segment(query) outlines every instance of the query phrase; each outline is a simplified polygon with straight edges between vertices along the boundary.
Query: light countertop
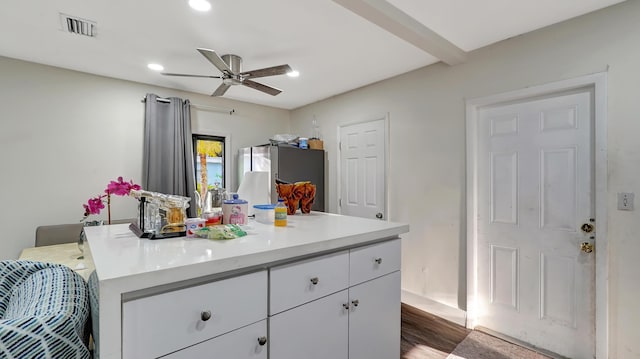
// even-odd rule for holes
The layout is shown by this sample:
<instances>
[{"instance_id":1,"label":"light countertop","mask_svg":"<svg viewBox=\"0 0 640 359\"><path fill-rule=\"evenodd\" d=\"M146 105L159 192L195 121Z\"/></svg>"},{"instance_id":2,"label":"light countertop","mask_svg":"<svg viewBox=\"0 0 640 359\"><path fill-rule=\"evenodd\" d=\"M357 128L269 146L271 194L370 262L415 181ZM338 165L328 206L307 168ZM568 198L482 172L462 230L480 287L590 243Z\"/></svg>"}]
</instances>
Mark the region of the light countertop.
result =
<instances>
[{"instance_id":1,"label":"light countertop","mask_svg":"<svg viewBox=\"0 0 640 359\"><path fill-rule=\"evenodd\" d=\"M126 224L90 227L85 228L92 257L100 282L147 274L155 272L201 265L204 273L211 274L264 264L311 254L359 245L375 240L393 237L409 231L409 226L405 224L315 212L310 214L289 216L287 227L276 227L251 220L246 228L247 236L231 240L214 240L182 237L154 240L135 237Z\"/></svg>"}]
</instances>

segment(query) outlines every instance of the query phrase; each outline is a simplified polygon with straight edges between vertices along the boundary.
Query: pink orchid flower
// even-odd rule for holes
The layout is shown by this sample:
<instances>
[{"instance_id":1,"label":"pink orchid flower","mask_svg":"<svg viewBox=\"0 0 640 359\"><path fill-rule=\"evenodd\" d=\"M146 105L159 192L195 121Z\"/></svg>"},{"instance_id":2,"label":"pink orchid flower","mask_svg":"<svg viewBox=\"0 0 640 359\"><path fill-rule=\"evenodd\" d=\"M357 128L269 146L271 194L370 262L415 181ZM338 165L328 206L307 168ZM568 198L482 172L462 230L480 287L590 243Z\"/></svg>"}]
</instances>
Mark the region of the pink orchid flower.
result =
<instances>
[{"instance_id":1,"label":"pink orchid flower","mask_svg":"<svg viewBox=\"0 0 640 359\"><path fill-rule=\"evenodd\" d=\"M121 176L115 181L110 181L105 190L105 194L89 199L86 204L83 204L84 210L84 218L81 220L84 221L89 215L100 214L101 210L105 208L104 198L112 194L114 195L123 196L129 195L131 190L140 190L141 186L134 183L132 179L128 182L125 182ZM110 211L110 206L108 202L109 208L109 213ZM108 217L110 218L110 212Z\"/></svg>"},{"instance_id":2,"label":"pink orchid flower","mask_svg":"<svg viewBox=\"0 0 640 359\"><path fill-rule=\"evenodd\" d=\"M85 210L84 216L86 217L92 214L100 214L101 209L105 208L104 204L102 200L105 196L97 196L99 197L90 198L87 203L83 205L83 206Z\"/></svg>"},{"instance_id":3,"label":"pink orchid flower","mask_svg":"<svg viewBox=\"0 0 640 359\"><path fill-rule=\"evenodd\" d=\"M131 180L128 182L124 182L121 176L117 178L117 181L111 181L108 185L105 191L108 194L112 194L122 196L128 195L131 190L138 190L142 188Z\"/></svg>"}]
</instances>

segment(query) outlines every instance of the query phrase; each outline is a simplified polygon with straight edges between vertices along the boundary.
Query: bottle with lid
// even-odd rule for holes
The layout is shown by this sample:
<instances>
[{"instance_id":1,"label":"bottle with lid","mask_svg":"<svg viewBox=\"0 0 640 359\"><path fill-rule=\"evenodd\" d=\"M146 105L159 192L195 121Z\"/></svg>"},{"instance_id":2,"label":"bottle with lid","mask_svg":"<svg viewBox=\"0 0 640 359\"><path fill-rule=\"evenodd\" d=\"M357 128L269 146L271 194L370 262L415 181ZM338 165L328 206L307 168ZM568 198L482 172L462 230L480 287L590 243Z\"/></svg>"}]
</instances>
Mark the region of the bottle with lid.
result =
<instances>
[{"instance_id":1,"label":"bottle with lid","mask_svg":"<svg viewBox=\"0 0 640 359\"><path fill-rule=\"evenodd\" d=\"M281 227L287 226L287 208L284 203L284 200L281 198L278 199L278 204L275 206L274 211L274 225L277 226L283 226Z\"/></svg>"}]
</instances>

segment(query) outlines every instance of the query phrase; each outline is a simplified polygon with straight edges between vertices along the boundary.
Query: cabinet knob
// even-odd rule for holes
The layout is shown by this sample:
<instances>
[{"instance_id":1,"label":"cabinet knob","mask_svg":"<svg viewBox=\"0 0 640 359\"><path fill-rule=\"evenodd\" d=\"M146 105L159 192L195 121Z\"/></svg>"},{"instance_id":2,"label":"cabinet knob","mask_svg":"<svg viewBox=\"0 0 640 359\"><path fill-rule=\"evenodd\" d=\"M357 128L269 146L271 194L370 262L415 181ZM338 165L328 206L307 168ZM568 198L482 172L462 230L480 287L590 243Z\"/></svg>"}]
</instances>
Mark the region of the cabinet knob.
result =
<instances>
[{"instance_id":1,"label":"cabinet knob","mask_svg":"<svg viewBox=\"0 0 640 359\"><path fill-rule=\"evenodd\" d=\"M344 309L348 310L349 308L349 304L348 303L344 303L343 306Z\"/></svg>"},{"instance_id":2,"label":"cabinet knob","mask_svg":"<svg viewBox=\"0 0 640 359\"><path fill-rule=\"evenodd\" d=\"M310 279L310 280L313 285L317 285L319 281L318 277L314 277Z\"/></svg>"},{"instance_id":3,"label":"cabinet knob","mask_svg":"<svg viewBox=\"0 0 640 359\"><path fill-rule=\"evenodd\" d=\"M258 338L258 342L260 346L264 346L267 342L267 337L263 336Z\"/></svg>"},{"instance_id":4,"label":"cabinet knob","mask_svg":"<svg viewBox=\"0 0 640 359\"><path fill-rule=\"evenodd\" d=\"M377 258L373 260L375 261L374 262L378 264L381 264L382 262L382 258Z\"/></svg>"},{"instance_id":5,"label":"cabinet knob","mask_svg":"<svg viewBox=\"0 0 640 359\"><path fill-rule=\"evenodd\" d=\"M356 300L351 301L352 305L355 307L357 307L359 304L359 300L356 299Z\"/></svg>"},{"instance_id":6,"label":"cabinet knob","mask_svg":"<svg viewBox=\"0 0 640 359\"><path fill-rule=\"evenodd\" d=\"M204 321L208 321L211 317L211 311L207 310L208 311L202 311L201 314L201 320Z\"/></svg>"}]
</instances>

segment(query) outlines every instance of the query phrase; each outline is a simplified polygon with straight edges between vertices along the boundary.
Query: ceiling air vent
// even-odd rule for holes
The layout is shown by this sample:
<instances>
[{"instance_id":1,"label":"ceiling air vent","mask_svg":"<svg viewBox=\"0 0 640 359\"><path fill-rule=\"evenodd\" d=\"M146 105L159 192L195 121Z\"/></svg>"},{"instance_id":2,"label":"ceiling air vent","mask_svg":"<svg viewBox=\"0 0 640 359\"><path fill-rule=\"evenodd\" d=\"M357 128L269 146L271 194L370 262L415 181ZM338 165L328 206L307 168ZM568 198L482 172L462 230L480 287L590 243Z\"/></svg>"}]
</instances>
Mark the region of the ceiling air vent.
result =
<instances>
[{"instance_id":1,"label":"ceiling air vent","mask_svg":"<svg viewBox=\"0 0 640 359\"><path fill-rule=\"evenodd\" d=\"M89 20L61 13L60 14L61 24L63 31L67 31L67 32L90 37L96 37L96 22Z\"/></svg>"}]
</instances>

